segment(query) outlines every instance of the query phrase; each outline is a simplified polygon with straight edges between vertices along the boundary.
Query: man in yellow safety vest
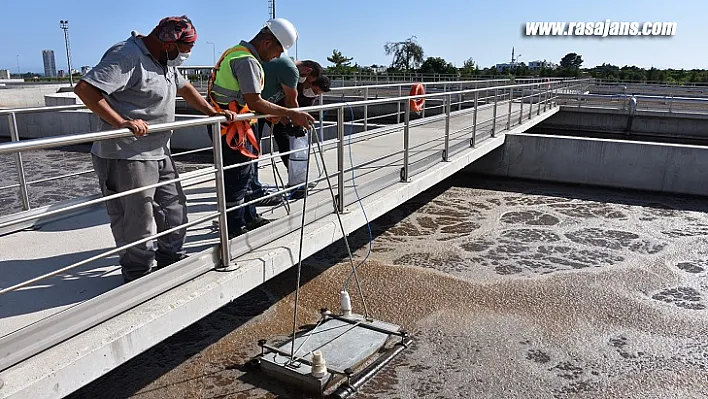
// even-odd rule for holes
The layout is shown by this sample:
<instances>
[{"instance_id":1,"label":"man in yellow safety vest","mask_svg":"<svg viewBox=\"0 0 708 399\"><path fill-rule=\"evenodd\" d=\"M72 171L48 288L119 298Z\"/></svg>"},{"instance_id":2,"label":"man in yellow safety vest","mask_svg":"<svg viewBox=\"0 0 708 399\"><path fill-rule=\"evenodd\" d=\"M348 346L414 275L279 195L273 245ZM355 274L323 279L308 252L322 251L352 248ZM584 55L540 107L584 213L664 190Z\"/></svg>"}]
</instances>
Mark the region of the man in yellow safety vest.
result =
<instances>
[{"instance_id":1,"label":"man in yellow safety vest","mask_svg":"<svg viewBox=\"0 0 708 399\"><path fill-rule=\"evenodd\" d=\"M265 79L262 63L278 57L295 43L299 35L292 23L282 18L275 18L266 22L266 26L249 42L243 41L226 51L221 57L215 67L209 82L208 99L217 110L230 110L237 113L245 113L254 112L288 119L296 125L307 127L313 125L314 119L310 114L279 106L269 102L261 97ZM234 165L258 158L260 151L258 140L253 132L254 121L240 121L222 124L220 133L224 166ZM244 199L252 176L252 168L256 168L258 164L253 163L223 171L225 178L226 205L230 208L244 203ZM255 209L240 208L228 214L227 221L230 239L261 226L269 222L256 214Z\"/></svg>"}]
</instances>

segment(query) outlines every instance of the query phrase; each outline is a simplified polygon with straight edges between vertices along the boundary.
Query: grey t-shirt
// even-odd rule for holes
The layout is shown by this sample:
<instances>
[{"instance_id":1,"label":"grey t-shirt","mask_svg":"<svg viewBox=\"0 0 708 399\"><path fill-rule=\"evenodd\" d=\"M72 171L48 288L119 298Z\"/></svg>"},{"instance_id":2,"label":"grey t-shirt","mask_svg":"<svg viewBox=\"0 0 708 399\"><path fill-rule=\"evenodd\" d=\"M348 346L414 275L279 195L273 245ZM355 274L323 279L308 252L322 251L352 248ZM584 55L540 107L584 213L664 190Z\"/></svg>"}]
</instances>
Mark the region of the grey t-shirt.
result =
<instances>
[{"instance_id":1,"label":"grey t-shirt","mask_svg":"<svg viewBox=\"0 0 708 399\"><path fill-rule=\"evenodd\" d=\"M98 64L81 79L102 91L108 104L125 119L144 119L149 125L175 121L175 106L177 91L186 85L187 81L175 67L162 66L150 53L136 31L132 33L130 38L111 47L104 55ZM141 137L131 137L97 141L92 144L92 154L102 158L140 160L162 160L169 154L169 142L172 131L154 133ZM102 120L99 130L111 130L116 129Z\"/></svg>"}]
</instances>

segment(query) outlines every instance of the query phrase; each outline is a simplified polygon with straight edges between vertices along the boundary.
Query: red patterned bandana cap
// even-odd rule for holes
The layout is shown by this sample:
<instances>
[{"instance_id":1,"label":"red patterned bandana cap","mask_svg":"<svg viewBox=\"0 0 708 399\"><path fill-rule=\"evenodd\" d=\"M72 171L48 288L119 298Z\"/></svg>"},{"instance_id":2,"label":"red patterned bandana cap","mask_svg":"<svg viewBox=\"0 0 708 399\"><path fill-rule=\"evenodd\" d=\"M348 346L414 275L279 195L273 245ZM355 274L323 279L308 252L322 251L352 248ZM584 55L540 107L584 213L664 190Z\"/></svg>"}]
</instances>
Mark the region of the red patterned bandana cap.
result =
<instances>
[{"instance_id":1,"label":"red patterned bandana cap","mask_svg":"<svg viewBox=\"0 0 708 399\"><path fill-rule=\"evenodd\" d=\"M157 36L163 43L181 41L187 43L194 43L197 39L197 33L190 19L185 16L179 17L167 17L162 19L156 28Z\"/></svg>"}]
</instances>

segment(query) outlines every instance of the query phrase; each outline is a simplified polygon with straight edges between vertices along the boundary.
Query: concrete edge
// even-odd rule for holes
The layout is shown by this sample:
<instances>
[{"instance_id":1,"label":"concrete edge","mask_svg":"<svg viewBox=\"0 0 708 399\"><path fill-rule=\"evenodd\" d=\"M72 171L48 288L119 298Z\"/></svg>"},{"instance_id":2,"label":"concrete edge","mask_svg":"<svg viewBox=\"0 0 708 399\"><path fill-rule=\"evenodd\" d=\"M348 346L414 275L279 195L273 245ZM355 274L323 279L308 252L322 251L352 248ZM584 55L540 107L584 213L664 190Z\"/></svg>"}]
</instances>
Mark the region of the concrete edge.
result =
<instances>
[{"instance_id":1,"label":"concrete edge","mask_svg":"<svg viewBox=\"0 0 708 399\"><path fill-rule=\"evenodd\" d=\"M0 393L1 398L52 397L64 397L159 343L296 264L298 257L299 232L295 231L259 249L237 258L240 268L232 272L211 271L173 289L2 372L0 378L6 382ZM449 162L442 162L413 177L410 182L398 184L362 200L368 219L373 220L456 173L493 150L502 146L507 134L523 131L558 112L557 106L496 137L487 139L476 147L456 153ZM332 214L306 227L302 258L310 256L341 238L336 215ZM366 224L360 207L350 207L351 212L341 216L345 231L350 232ZM254 337L254 346L258 337Z\"/></svg>"}]
</instances>

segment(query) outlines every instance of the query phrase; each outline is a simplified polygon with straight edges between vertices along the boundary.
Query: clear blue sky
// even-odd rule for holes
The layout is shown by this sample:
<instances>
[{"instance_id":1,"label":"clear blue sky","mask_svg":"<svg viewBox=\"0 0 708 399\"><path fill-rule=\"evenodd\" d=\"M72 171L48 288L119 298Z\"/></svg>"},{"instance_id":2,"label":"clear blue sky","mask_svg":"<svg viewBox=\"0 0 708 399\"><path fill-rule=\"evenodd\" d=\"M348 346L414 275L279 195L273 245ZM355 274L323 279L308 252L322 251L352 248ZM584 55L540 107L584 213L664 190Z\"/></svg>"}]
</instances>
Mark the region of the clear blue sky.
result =
<instances>
[{"instance_id":1,"label":"clear blue sky","mask_svg":"<svg viewBox=\"0 0 708 399\"><path fill-rule=\"evenodd\" d=\"M443 57L458 66L470 56L482 67L509 61L512 45L525 63L539 58L558 62L568 51L583 55L585 68L606 62L621 66L625 64L661 68L708 68L708 53L706 49L705 17L708 13L708 0L650 1L597 0L580 2L568 1L532 1L510 0L503 2L461 0L403 1L280 0L277 4L277 16L290 19L300 31L298 54L300 59L315 59L327 66L326 58L335 47L361 65L389 64L391 59L384 54L383 47L386 42L402 40L415 34L427 55ZM0 49L0 68L17 72L17 55L22 71L43 72L41 49L54 49L58 69L66 69L64 39L58 23L60 19L69 19L73 67L96 64L109 46L128 37L132 29L147 34L163 16L185 14L192 18L199 35L198 43L186 65L212 65L212 46L205 41L215 42L217 54L243 39L250 39L268 17L267 0L217 2L148 0L133 3L80 0L61 2L42 0L41 4L4 0L1 8L6 36ZM521 34L526 21L597 21L606 19L617 21L677 21L676 36L667 38L622 38L526 37Z\"/></svg>"}]
</instances>

